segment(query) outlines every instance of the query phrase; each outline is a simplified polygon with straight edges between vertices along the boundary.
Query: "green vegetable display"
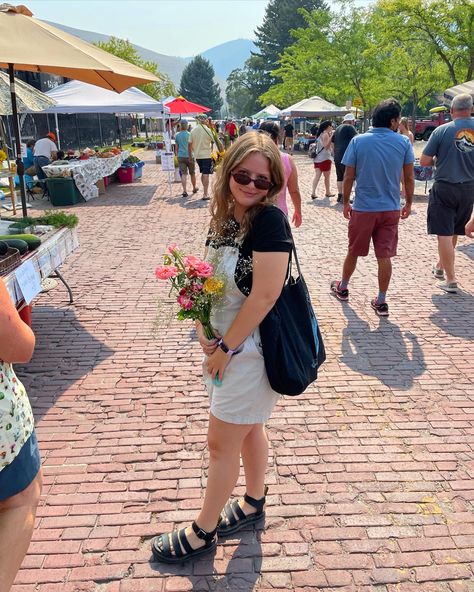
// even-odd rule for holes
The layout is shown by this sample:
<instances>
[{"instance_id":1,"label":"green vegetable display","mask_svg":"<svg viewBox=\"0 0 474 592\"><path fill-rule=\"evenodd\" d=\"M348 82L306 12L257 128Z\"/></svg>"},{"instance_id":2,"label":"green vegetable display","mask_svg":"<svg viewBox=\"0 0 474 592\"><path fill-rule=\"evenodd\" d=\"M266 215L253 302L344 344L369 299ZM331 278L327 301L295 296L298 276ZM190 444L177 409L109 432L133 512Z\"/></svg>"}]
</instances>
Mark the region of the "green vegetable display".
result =
<instances>
[{"instance_id":1,"label":"green vegetable display","mask_svg":"<svg viewBox=\"0 0 474 592\"><path fill-rule=\"evenodd\" d=\"M4 235L0 236L0 241L4 241L7 242L11 240L19 240L26 243L29 250L32 251L39 247L41 244L41 239L35 235L29 234L19 234L15 235Z\"/></svg>"},{"instance_id":2,"label":"green vegetable display","mask_svg":"<svg viewBox=\"0 0 474 592\"><path fill-rule=\"evenodd\" d=\"M2 218L15 223L20 226L41 225L50 225L56 228L64 228L62 227L72 228L76 227L79 221L77 215L68 213L61 211L46 210L42 216L36 218L32 217L25 217L20 221L13 218Z\"/></svg>"},{"instance_id":3,"label":"green vegetable display","mask_svg":"<svg viewBox=\"0 0 474 592\"><path fill-rule=\"evenodd\" d=\"M129 155L123 162L125 164L135 164L139 162L141 162L139 158L133 155Z\"/></svg>"},{"instance_id":4,"label":"green vegetable display","mask_svg":"<svg viewBox=\"0 0 474 592\"><path fill-rule=\"evenodd\" d=\"M9 247L16 248L20 252L20 256L28 252L28 244L24 241L22 240L3 237L1 240L6 243Z\"/></svg>"}]
</instances>

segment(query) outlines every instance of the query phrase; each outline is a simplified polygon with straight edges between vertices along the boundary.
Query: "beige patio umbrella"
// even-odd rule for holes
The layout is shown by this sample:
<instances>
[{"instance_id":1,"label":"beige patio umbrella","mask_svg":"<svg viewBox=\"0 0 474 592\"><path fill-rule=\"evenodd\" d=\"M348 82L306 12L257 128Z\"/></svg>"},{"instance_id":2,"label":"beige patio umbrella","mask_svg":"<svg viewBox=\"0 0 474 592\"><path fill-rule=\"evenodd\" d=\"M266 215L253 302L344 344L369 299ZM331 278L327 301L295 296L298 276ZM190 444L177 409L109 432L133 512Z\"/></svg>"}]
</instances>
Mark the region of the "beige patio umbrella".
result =
<instances>
[{"instance_id":1,"label":"beige patio umbrella","mask_svg":"<svg viewBox=\"0 0 474 592\"><path fill-rule=\"evenodd\" d=\"M25 6L21 5L16 7L6 4L0 4L0 68L8 68L10 81L14 131L16 140L17 168L20 179L20 189L23 207L23 213L26 217L26 198L23 180L23 164L21 158L20 136L14 79L14 70L22 70L48 73L74 79L119 92L137 84L160 81L155 75L117 57L33 17L31 11Z\"/></svg>"}]
</instances>

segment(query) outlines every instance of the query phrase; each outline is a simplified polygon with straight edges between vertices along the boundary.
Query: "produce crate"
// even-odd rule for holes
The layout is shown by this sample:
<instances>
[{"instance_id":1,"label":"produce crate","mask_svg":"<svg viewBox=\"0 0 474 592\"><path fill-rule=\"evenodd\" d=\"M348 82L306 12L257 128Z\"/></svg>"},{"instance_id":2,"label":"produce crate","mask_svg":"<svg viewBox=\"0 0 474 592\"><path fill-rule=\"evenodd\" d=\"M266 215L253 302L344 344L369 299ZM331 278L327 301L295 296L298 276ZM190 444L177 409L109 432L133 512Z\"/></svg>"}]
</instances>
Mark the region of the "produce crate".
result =
<instances>
[{"instance_id":1,"label":"produce crate","mask_svg":"<svg viewBox=\"0 0 474 592\"><path fill-rule=\"evenodd\" d=\"M46 183L51 203L55 206L63 206L72 205L84 201L83 197L77 188L72 178L66 178L58 177L56 178L50 178L46 179Z\"/></svg>"},{"instance_id":2,"label":"produce crate","mask_svg":"<svg viewBox=\"0 0 474 592\"><path fill-rule=\"evenodd\" d=\"M145 162L141 161L134 165L135 167L135 179L143 178L142 177L143 168L145 164Z\"/></svg>"},{"instance_id":3,"label":"produce crate","mask_svg":"<svg viewBox=\"0 0 474 592\"><path fill-rule=\"evenodd\" d=\"M126 166L122 166L118 168L118 175L119 183L131 183L134 181L135 175L135 167L131 166L125 167Z\"/></svg>"}]
</instances>

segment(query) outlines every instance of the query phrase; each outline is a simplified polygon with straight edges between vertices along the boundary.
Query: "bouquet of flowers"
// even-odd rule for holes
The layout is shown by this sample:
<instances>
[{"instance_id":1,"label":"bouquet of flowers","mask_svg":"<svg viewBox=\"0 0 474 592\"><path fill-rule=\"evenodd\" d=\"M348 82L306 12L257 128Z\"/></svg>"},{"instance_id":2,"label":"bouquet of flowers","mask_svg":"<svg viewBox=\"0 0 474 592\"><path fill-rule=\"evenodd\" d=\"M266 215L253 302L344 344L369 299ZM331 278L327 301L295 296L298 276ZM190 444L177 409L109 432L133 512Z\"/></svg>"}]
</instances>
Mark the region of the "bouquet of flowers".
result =
<instances>
[{"instance_id":1,"label":"bouquet of flowers","mask_svg":"<svg viewBox=\"0 0 474 592\"><path fill-rule=\"evenodd\" d=\"M163 265L156 268L155 274L158 279L171 281L170 295L174 292L180 308L177 314L179 320L191 319L200 321L207 339L211 340L215 338L215 334L210 322L211 309L222 296L224 292L224 281L214 275L213 265L192 255L187 256L175 245L171 245L163 258Z\"/></svg>"}]
</instances>

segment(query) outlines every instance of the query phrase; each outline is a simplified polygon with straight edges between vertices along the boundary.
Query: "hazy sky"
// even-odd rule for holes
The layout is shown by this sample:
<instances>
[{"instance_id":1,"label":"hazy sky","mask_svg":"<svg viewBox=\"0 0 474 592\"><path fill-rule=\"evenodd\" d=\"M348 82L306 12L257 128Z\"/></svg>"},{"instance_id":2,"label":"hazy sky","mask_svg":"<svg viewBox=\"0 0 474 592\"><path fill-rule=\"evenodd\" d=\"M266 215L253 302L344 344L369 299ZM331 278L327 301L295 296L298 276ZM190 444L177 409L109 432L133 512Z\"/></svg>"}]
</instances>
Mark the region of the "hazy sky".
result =
<instances>
[{"instance_id":1,"label":"hazy sky","mask_svg":"<svg viewBox=\"0 0 474 592\"><path fill-rule=\"evenodd\" d=\"M23 0L37 18L56 22L73 27L129 39L133 43L164 54L185 57L195 55L223 42L239 38L254 39L253 31L263 20L267 0Z\"/></svg>"}]
</instances>

